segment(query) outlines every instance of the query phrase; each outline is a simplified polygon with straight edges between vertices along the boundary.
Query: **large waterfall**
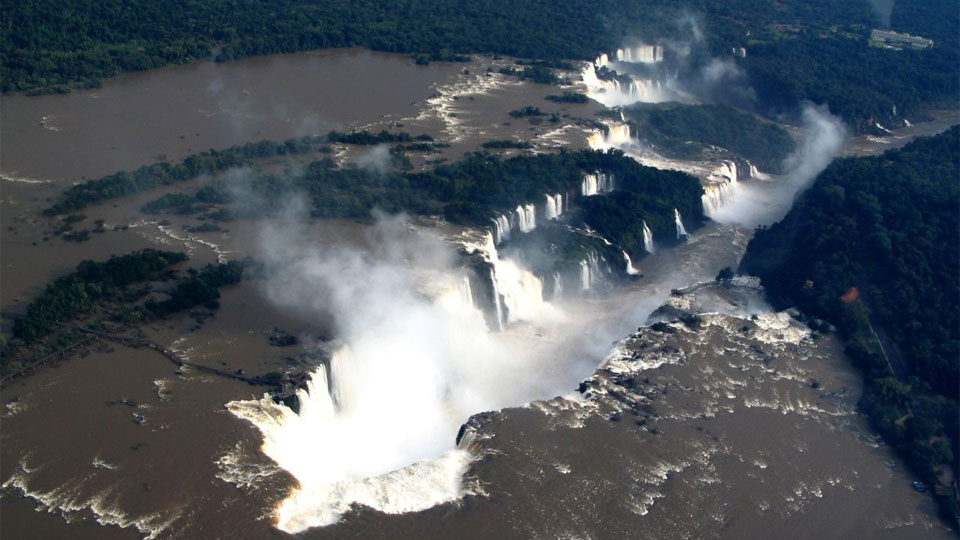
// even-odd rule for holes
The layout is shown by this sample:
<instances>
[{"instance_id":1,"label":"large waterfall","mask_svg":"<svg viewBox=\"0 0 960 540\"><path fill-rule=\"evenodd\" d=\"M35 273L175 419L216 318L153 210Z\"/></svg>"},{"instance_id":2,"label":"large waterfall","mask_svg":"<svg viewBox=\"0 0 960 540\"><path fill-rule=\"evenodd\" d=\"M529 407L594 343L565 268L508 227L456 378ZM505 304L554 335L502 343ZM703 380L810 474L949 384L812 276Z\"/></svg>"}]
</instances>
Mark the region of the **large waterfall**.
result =
<instances>
[{"instance_id":1,"label":"large waterfall","mask_svg":"<svg viewBox=\"0 0 960 540\"><path fill-rule=\"evenodd\" d=\"M690 237L683 224L681 216L678 210L675 208L675 220L677 239L682 239Z\"/></svg>"},{"instance_id":2,"label":"large waterfall","mask_svg":"<svg viewBox=\"0 0 960 540\"><path fill-rule=\"evenodd\" d=\"M590 174L585 174L582 180L581 187L581 194L584 196L591 196L614 191L614 175L600 172Z\"/></svg>"},{"instance_id":3,"label":"large waterfall","mask_svg":"<svg viewBox=\"0 0 960 540\"><path fill-rule=\"evenodd\" d=\"M586 87L586 92L589 97L609 107L618 106L624 106L639 102L656 103L669 100L669 94L661 81L654 79L642 79L624 74L619 74L614 77L601 78L598 74L596 65L588 64L581 73L582 79Z\"/></svg>"},{"instance_id":4,"label":"large waterfall","mask_svg":"<svg viewBox=\"0 0 960 540\"><path fill-rule=\"evenodd\" d=\"M495 307L498 326L501 331L510 322L548 320L556 315L555 309L544 301L542 280L534 274L513 260L500 257L490 233L484 235L483 243L469 243L464 245L469 253L479 253L491 267L491 279L494 298L492 300Z\"/></svg>"},{"instance_id":5,"label":"large waterfall","mask_svg":"<svg viewBox=\"0 0 960 540\"><path fill-rule=\"evenodd\" d=\"M652 254L656 253L652 233L645 220L643 223L643 236L644 248L646 252Z\"/></svg>"}]
</instances>

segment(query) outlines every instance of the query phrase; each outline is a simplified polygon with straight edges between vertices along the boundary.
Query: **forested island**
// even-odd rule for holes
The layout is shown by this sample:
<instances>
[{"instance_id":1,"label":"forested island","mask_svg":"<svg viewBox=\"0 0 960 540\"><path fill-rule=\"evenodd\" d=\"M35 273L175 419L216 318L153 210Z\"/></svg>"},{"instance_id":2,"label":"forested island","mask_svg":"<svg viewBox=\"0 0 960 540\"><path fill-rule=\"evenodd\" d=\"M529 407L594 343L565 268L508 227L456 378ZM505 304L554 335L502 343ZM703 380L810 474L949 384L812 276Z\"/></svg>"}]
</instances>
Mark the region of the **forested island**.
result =
<instances>
[{"instance_id":1,"label":"forested island","mask_svg":"<svg viewBox=\"0 0 960 540\"><path fill-rule=\"evenodd\" d=\"M209 57L221 61L248 56L334 47L366 46L375 50L416 54L418 64L434 59L464 61L469 53L487 53L548 60L528 65L516 73L539 82L556 82L550 67L569 67L562 59L587 60L635 39L650 41L681 36L693 43L692 68L703 66L714 56L731 57L731 51L744 46L746 58L731 58L745 70L758 95L757 109L771 116L795 107L802 99L827 104L857 130L873 129L874 124L921 113L925 104L956 104L959 85L952 73L960 58L956 4L943 0L919 4L896 2L890 18L891 29L921 34L936 42L927 50L888 50L869 46L870 29L883 24L867 2L808 3L800 0L717 2L646 0L639 2L612 0L590 4L571 0L516 3L499 0L480 5L422 0L395 5L366 0L346 3L297 0L254 0L240 5L222 2L182 2L173 8L149 2L68 3L41 0L37 2L7 2L0 8L6 24L0 30L2 91L67 92L73 87L99 86L101 78Z\"/></svg>"},{"instance_id":2,"label":"forested island","mask_svg":"<svg viewBox=\"0 0 960 540\"><path fill-rule=\"evenodd\" d=\"M920 139L877 157L849 158L835 161L799 199L785 219L767 229L758 230L742 262L741 271L759 276L772 299L781 307L796 306L809 315L823 318L837 326L847 341L846 351L862 371L867 386L860 404L878 431L901 453L914 471L929 485L937 486L937 497L945 513L955 520L959 513L950 483L958 468L958 381L960 377L960 324L957 307L960 290L957 279L960 274L960 182L960 127L956 126L938 136Z\"/></svg>"},{"instance_id":3,"label":"forested island","mask_svg":"<svg viewBox=\"0 0 960 540\"><path fill-rule=\"evenodd\" d=\"M761 169L770 172L780 172L783 161L794 148L794 143L786 130L777 124L763 120L725 105L687 105L676 103L660 104L636 104L623 109L623 114L632 127L632 131L665 156L683 159L695 159L706 149L712 146L722 147L751 161Z\"/></svg>"}]
</instances>

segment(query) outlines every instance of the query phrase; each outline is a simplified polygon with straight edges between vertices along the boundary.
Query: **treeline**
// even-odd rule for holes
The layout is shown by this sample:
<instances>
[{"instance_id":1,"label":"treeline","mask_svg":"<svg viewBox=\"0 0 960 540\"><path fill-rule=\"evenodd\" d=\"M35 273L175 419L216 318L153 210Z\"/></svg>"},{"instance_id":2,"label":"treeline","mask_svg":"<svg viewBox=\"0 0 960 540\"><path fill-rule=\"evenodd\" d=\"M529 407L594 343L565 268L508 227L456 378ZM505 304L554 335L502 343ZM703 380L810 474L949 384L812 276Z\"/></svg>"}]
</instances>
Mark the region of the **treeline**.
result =
<instances>
[{"instance_id":1,"label":"treeline","mask_svg":"<svg viewBox=\"0 0 960 540\"><path fill-rule=\"evenodd\" d=\"M114 256L105 262L82 261L75 271L50 283L36 300L29 305L25 315L15 320L13 327L13 336L27 345L51 331L55 322L65 322L88 310L96 303L104 299L118 297L128 285L154 277L163 270L174 264L187 260L187 256L181 253L151 250L143 250L120 256Z\"/></svg>"},{"instance_id":2,"label":"treeline","mask_svg":"<svg viewBox=\"0 0 960 540\"><path fill-rule=\"evenodd\" d=\"M322 143L338 143L362 145L372 145L390 143L409 143L402 149L416 151L433 151L446 145L434 142L430 135L424 134L413 136L408 133L383 131L376 133L361 131L346 133L332 131L322 136L309 136L288 139L282 142L265 140L219 150L212 149L202 153L190 155L178 164L163 162L144 166L132 171L121 171L99 179L90 180L67 189L55 204L44 210L44 215L50 216L76 211L89 205L170 184L251 164L253 159L315 152L328 153L332 150ZM148 203L143 210L151 214L163 209L186 206L190 202L175 194L161 200ZM200 202L218 202L201 198Z\"/></svg>"},{"instance_id":3,"label":"treeline","mask_svg":"<svg viewBox=\"0 0 960 540\"><path fill-rule=\"evenodd\" d=\"M921 478L930 485L938 485L941 470L950 464L958 471L958 382L960 375L960 223L957 210L960 202L960 127L954 127L944 134L916 141L878 157L852 158L834 161L780 223L758 232L747 251L740 270L759 276L778 307L796 305L806 313L826 319L839 327L847 342L847 353L863 371L867 386L861 404L878 430L898 449ZM889 336L895 347L887 351L894 365L904 362L908 376L898 379L885 358L873 330ZM941 486L949 491L937 498L955 521L958 515L951 487Z\"/></svg>"},{"instance_id":4,"label":"treeline","mask_svg":"<svg viewBox=\"0 0 960 540\"><path fill-rule=\"evenodd\" d=\"M658 41L692 39L695 32L703 36L701 57L730 56L732 47L747 47L747 58L741 61L768 114L795 107L803 98L827 104L852 126L861 130L896 117L891 108L909 114L928 101L956 104L959 84L954 75L960 56L958 12L954 1L895 2L891 27L932 38L938 43L932 50L897 52L867 47L866 35L881 23L867 2L830 2L746 0L729 1L609 0L587 4L574 0L535 0L518 4L505 0L474 3L412 0L398 4L361 0L352 2L293 0L253 0L240 4L222 1L185 0L173 6L140 0L91 2L37 0L29 2L4 2L0 8L5 25L0 26L0 79L3 91L37 89L53 92L69 92L68 84L79 87L97 86L99 78L207 57L218 47L217 60L334 47L366 46L376 50L415 54L419 64L435 59L462 61L471 53L493 53L542 60L508 72L539 82L557 82L551 68L569 69L564 59L591 59L601 52L611 52L628 40ZM695 14L697 30L692 30L689 14Z\"/></svg>"},{"instance_id":5,"label":"treeline","mask_svg":"<svg viewBox=\"0 0 960 540\"><path fill-rule=\"evenodd\" d=\"M106 200L144 191L160 186L191 179L206 174L211 174L250 164L252 159L275 156L324 151L325 147L317 146L327 139L323 137L301 137L280 142L265 140L220 150L213 150L191 155L178 164L162 162L140 167L133 171L122 171L73 186L64 192L56 203L42 212L49 216L75 211Z\"/></svg>"},{"instance_id":6,"label":"treeline","mask_svg":"<svg viewBox=\"0 0 960 540\"><path fill-rule=\"evenodd\" d=\"M794 150L794 143L786 130L774 123L762 120L753 115L744 113L725 105L686 105L671 103L667 104L637 104L624 109L624 115L632 125L632 130L666 156L681 158L696 158L708 146L722 147L749 160L763 170L776 173L781 171L783 160Z\"/></svg>"},{"instance_id":7,"label":"treeline","mask_svg":"<svg viewBox=\"0 0 960 540\"><path fill-rule=\"evenodd\" d=\"M243 278L244 270L249 263L240 261L230 261L226 263L208 265L198 272L180 279L172 289L166 291L168 298L159 302L153 299L148 299L145 303L143 309L153 316L161 316L192 308L198 305L206 305L210 307L218 307L216 301L220 296L219 288L228 285L238 283Z\"/></svg>"},{"instance_id":8,"label":"treeline","mask_svg":"<svg viewBox=\"0 0 960 540\"><path fill-rule=\"evenodd\" d=\"M222 181L213 181L197 191L193 203L177 196L176 203L182 205L215 201L227 205L205 215L202 219L219 220L280 214L292 192L310 201L310 214L317 218L370 219L373 208L393 213L440 216L455 224L486 227L497 214L514 211L518 204L532 202L543 208L545 194L569 193L574 201L579 195L584 175L599 171L615 175L617 190L629 194L580 199L579 203L586 205L594 200L609 199L615 202L600 204L587 213L589 225L615 238L629 249L634 249L642 239L642 219L647 219L655 232L665 240L675 236L672 231L673 208L679 209L691 231L702 222L701 188L698 180L686 174L643 166L616 149L605 152L585 150L578 152L519 156L505 159L486 153L473 153L456 162L417 172L381 171L353 166L339 167L329 158L313 162L295 175L260 175L244 181L243 191L250 195L238 201L230 197L230 188Z\"/></svg>"}]
</instances>

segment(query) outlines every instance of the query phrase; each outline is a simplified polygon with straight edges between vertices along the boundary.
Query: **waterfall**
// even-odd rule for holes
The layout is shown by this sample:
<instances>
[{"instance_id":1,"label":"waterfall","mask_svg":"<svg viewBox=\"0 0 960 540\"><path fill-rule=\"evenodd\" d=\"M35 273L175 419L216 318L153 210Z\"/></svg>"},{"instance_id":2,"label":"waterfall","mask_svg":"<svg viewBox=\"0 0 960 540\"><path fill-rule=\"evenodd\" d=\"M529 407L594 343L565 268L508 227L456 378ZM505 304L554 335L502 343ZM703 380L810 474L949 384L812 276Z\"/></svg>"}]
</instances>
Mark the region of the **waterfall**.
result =
<instances>
[{"instance_id":1,"label":"waterfall","mask_svg":"<svg viewBox=\"0 0 960 540\"><path fill-rule=\"evenodd\" d=\"M587 96L609 107L630 105L639 101L653 103L671 100L671 92L667 91L660 80L650 79L639 79L627 74L616 73L614 78L600 78L597 73L598 68L593 64L587 64L581 73L582 80L586 87Z\"/></svg>"},{"instance_id":2,"label":"waterfall","mask_svg":"<svg viewBox=\"0 0 960 540\"><path fill-rule=\"evenodd\" d=\"M535 206L531 204L526 205L519 205L516 210L517 220L518 226L521 232L528 233L536 228Z\"/></svg>"},{"instance_id":3,"label":"waterfall","mask_svg":"<svg viewBox=\"0 0 960 540\"><path fill-rule=\"evenodd\" d=\"M645 221L643 221L643 237L644 247L645 251L651 254L655 254L655 250L652 232Z\"/></svg>"},{"instance_id":4,"label":"waterfall","mask_svg":"<svg viewBox=\"0 0 960 540\"><path fill-rule=\"evenodd\" d=\"M704 212L708 217L714 217L720 208L734 200L738 182L742 174L735 162L726 160L713 170L707 179L701 199Z\"/></svg>"},{"instance_id":5,"label":"waterfall","mask_svg":"<svg viewBox=\"0 0 960 540\"><path fill-rule=\"evenodd\" d=\"M626 266L626 273L629 275L639 275L639 272L634 268L633 264L629 255L626 251L623 251L623 255L625 260Z\"/></svg>"},{"instance_id":6,"label":"waterfall","mask_svg":"<svg viewBox=\"0 0 960 540\"><path fill-rule=\"evenodd\" d=\"M595 69L599 69L608 65L609 63L609 58L606 53L602 53L600 56L595 59L594 63Z\"/></svg>"},{"instance_id":7,"label":"waterfall","mask_svg":"<svg viewBox=\"0 0 960 540\"><path fill-rule=\"evenodd\" d=\"M595 252L592 252L587 255L587 258L580 261L581 291L589 291L599 278L600 276L599 260Z\"/></svg>"},{"instance_id":8,"label":"waterfall","mask_svg":"<svg viewBox=\"0 0 960 540\"><path fill-rule=\"evenodd\" d=\"M499 331L503 331L505 322L500 293L498 287L498 281L496 277L495 269L491 267L490 276L493 292L493 301L495 306L496 318Z\"/></svg>"},{"instance_id":9,"label":"waterfall","mask_svg":"<svg viewBox=\"0 0 960 540\"><path fill-rule=\"evenodd\" d=\"M492 219L494 226L494 243L499 244L510 238L511 222L508 216L504 215L500 215Z\"/></svg>"},{"instance_id":10,"label":"waterfall","mask_svg":"<svg viewBox=\"0 0 960 540\"><path fill-rule=\"evenodd\" d=\"M677 239L687 238L689 236L682 222L681 216L678 210L675 208L675 222L677 235Z\"/></svg>"},{"instance_id":11,"label":"waterfall","mask_svg":"<svg viewBox=\"0 0 960 540\"><path fill-rule=\"evenodd\" d=\"M563 293L562 276L559 272L554 272L553 277L553 300L555 301L561 298Z\"/></svg>"},{"instance_id":12,"label":"waterfall","mask_svg":"<svg viewBox=\"0 0 960 540\"><path fill-rule=\"evenodd\" d=\"M438 297L437 304L443 307L452 313L463 315L468 315L478 311L478 309L474 304L472 291L469 278L465 275L456 285Z\"/></svg>"},{"instance_id":13,"label":"waterfall","mask_svg":"<svg viewBox=\"0 0 960 540\"><path fill-rule=\"evenodd\" d=\"M614 176L599 171L592 174L585 174L582 180L581 187L581 194L584 196L592 196L613 191L614 187Z\"/></svg>"},{"instance_id":14,"label":"waterfall","mask_svg":"<svg viewBox=\"0 0 960 540\"><path fill-rule=\"evenodd\" d=\"M492 234L486 233L482 243L474 244L465 243L464 246L469 253L479 253L491 267L490 279L492 283L493 298L499 330L503 329L510 323L520 321L535 321L556 316L555 309L543 300L543 280L513 260L501 258L494 243Z\"/></svg>"},{"instance_id":15,"label":"waterfall","mask_svg":"<svg viewBox=\"0 0 960 540\"><path fill-rule=\"evenodd\" d=\"M604 136L602 132L596 131L597 132L590 133L587 137L587 142L588 146L592 149L601 149L604 145Z\"/></svg>"},{"instance_id":16,"label":"waterfall","mask_svg":"<svg viewBox=\"0 0 960 540\"><path fill-rule=\"evenodd\" d=\"M545 195L546 199L545 216L546 220L553 220L558 219L563 212L563 198L561 194L558 193L554 195Z\"/></svg>"},{"instance_id":17,"label":"waterfall","mask_svg":"<svg viewBox=\"0 0 960 540\"><path fill-rule=\"evenodd\" d=\"M642 45L634 48L628 48L618 49L616 53L617 60L622 62L637 63L644 63L649 64L661 62L663 59L664 46L648 45Z\"/></svg>"},{"instance_id":18,"label":"waterfall","mask_svg":"<svg viewBox=\"0 0 960 540\"><path fill-rule=\"evenodd\" d=\"M620 145L627 144L631 141L629 126L625 124L610 124L608 127L608 133L605 141L612 145Z\"/></svg>"}]
</instances>

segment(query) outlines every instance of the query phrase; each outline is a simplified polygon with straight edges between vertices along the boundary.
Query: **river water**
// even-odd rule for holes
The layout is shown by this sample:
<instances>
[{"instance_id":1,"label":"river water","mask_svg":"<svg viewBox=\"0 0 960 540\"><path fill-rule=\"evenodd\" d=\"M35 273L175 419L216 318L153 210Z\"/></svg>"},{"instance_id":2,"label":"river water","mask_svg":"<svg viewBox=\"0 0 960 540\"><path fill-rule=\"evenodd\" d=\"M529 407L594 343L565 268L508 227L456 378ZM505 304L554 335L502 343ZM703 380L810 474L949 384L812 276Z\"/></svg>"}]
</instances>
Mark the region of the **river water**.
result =
<instances>
[{"instance_id":1,"label":"river water","mask_svg":"<svg viewBox=\"0 0 960 540\"><path fill-rule=\"evenodd\" d=\"M683 360L631 378L635 394L646 396L643 430L633 418L610 421L612 400L572 406L547 394L541 404L474 418L483 457L470 468L482 493L416 513L391 515L360 508L332 527L308 530L303 537L542 537L744 537L778 530L778 536L802 538L801 523L819 536L932 537L947 534L931 516L932 502L909 489L909 480L888 449L872 440L853 408L861 389L831 335L816 343L741 339L727 318L704 329L661 336L641 333L624 343L627 350L645 341L660 350L683 350ZM476 149L481 140L511 137L532 139L539 149L585 146L583 119L590 119L599 106L542 104L558 88L524 83L487 71L509 61L483 58L474 63L416 66L406 57L352 49L253 58L225 64L197 63L118 77L100 89L46 97L3 96L2 107L2 309L14 314L44 283L87 258L97 259L143 247L185 248L200 263L257 254L261 222L232 222L223 233L186 234L189 218L172 217L167 225L144 218L138 206L160 194L197 186L203 179L84 210L88 217L131 228L102 234L81 245L50 237L51 222L36 215L52 196L73 182L149 163L162 154L173 160L203 149L359 127L427 132L452 145L445 158ZM260 451L260 432L227 411L226 403L259 398L260 388L180 370L151 351L102 344L4 388L0 464L2 536L13 538L263 538L284 536L274 528L274 509L297 483ZM637 262L644 279L626 284L613 295L587 298L569 307L591 324L556 337L568 353L550 377L562 394L587 377L606 389L624 381L594 370L618 340L630 334L676 288L713 278L721 267L736 265L750 234L734 226L709 224L682 247ZM249 281L224 291L220 312L201 324L185 314L144 327L145 335L204 365L259 374L306 363L296 349L270 347L264 334L275 326L320 344L337 325L313 312L285 309L270 300L263 282ZM311 224L296 232L305 241L331 251L347 245L370 250L368 226L331 221ZM506 111L533 104L563 117L555 126L510 119ZM554 339L534 327L525 327L510 339ZM822 380L824 391L810 389L809 377ZM358 149L342 149L337 159L349 159ZM763 356L778 356L777 365L770 370Z\"/></svg>"}]
</instances>

